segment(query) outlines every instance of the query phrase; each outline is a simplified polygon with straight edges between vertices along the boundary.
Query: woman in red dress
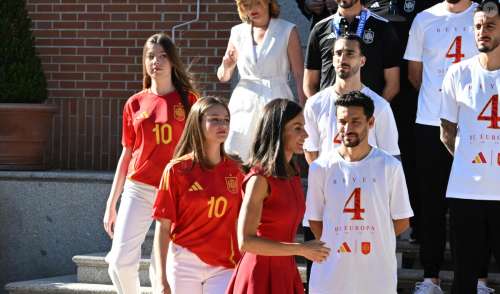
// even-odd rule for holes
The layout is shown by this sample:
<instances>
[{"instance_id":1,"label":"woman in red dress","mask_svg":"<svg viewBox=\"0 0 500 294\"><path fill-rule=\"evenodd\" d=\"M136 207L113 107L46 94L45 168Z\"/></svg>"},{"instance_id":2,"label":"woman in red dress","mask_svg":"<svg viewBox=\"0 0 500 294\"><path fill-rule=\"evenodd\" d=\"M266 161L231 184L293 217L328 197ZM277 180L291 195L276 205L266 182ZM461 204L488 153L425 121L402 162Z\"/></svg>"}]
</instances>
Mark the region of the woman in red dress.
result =
<instances>
[{"instance_id":1,"label":"woman in red dress","mask_svg":"<svg viewBox=\"0 0 500 294\"><path fill-rule=\"evenodd\" d=\"M294 243L295 236L305 210L304 197L298 171L292 163L293 153L303 153L303 144L307 135L304 129L304 119L301 107L295 102L285 99L276 99L265 106L263 115L259 123L251 154L250 169L243 183L244 197L238 220L237 232L239 248L244 253L234 272L226 293L273 294L304 293L304 288L293 256L298 255L316 262L321 262L328 256L330 249L325 247L323 242L315 240L304 243Z\"/></svg>"}]
</instances>

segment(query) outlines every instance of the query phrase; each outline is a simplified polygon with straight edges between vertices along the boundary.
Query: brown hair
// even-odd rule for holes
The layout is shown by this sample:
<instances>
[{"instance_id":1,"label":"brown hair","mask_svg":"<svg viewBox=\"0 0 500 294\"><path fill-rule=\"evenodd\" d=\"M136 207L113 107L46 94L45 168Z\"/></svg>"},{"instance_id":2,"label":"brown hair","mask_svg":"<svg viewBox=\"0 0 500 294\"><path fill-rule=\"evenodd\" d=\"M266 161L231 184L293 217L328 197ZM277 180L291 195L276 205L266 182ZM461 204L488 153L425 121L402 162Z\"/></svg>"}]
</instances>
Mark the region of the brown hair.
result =
<instances>
[{"instance_id":1,"label":"brown hair","mask_svg":"<svg viewBox=\"0 0 500 294\"><path fill-rule=\"evenodd\" d=\"M237 7L238 13L240 18L243 22L250 23L250 20L248 16L245 11L244 6L249 4L253 2L260 1L268 2L269 6L269 14L271 18L275 18L279 17L280 11L280 7L276 0L236 0Z\"/></svg>"},{"instance_id":2,"label":"brown hair","mask_svg":"<svg viewBox=\"0 0 500 294\"><path fill-rule=\"evenodd\" d=\"M204 143L205 145L205 139L202 128L202 119L204 114L212 107L219 105L223 106L229 115L230 113L226 103L222 99L215 97L209 96L198 99L196 103L192 105L191 110L186 120L186 123L180 139L175 149L173 160L177 159L189 153L193 153L193 163L199 163L202 168L205 169L212 167L206 157ZM225 157L225 153L223 143L221 143L220 148L221 157Z\"/></svg>"},{"instance_id":3,"label":"brown hair","mask_svg":"<svg viewBox=\"0 0 500 294\"><path fill-rule=\"evenodd\" d=\"M142 63L143 69L143 89L149 89L151 86L151 78L147 73L145 63L147 51L150 46L156 45L160 45L167 55L172 67L171 79L176 90L180 95L182 104L186 112L189 112L190 106L188 99L188 92L197 93L193 85L193 80L191 75L181 60L177 52L177 48L170 38L166 34L158 33L149 37L145 43L143 49Z\"/></svg>"}]
</instances>

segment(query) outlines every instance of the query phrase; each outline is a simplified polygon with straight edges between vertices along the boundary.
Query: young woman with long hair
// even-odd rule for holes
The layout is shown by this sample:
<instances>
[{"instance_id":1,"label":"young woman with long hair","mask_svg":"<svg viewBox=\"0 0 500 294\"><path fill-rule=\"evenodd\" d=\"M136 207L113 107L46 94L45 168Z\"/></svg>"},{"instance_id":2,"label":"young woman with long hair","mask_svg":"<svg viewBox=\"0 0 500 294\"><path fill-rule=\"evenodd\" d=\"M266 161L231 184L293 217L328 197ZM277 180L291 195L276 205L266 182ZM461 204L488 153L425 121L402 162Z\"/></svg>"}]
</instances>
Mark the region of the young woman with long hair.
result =
<instances>
[{"instance_id":1,"label":"young woman with long hair","mask_svg":"<svg viewBox=\"0 0 500 294\"><path fill-rule=\"evenodd\" d=\"M229 110L222 100L212 97L199 99L194 105L187 119L186 127L178 144L174 157L165 170L154 206L153 216L156 220L156 228L154 242L154 261L156 270L155 283L155 293L217 294L224 293L234 268L240 257L238 249L236 233L236 223L241 201L240 190L243 178L239 164L226 156L223 146L229 131Z\"/></svg>"},{"instance_id":2,"label":"young woman with long hair","mask_svg":"<svg viewBox=\"0 0 500 294\"><path fill-rule=\"evenodd\" d=\"M141 246L152 222L151 213L157 188L164 168L171 159L176 145L184 128L185 120L191 106L197 99L190 77L178 55L176 47L169 37L163 34L155 34L147 39L143 49L143 90L130 97L125 104L123 113L122 142L123 147L107 202L103 221L105 230L113 240L111 249L105 259L109 264L109 273L118 293L133 294L140 293L138 267L141 255ZM119 213L115 210L121 194Z\"/></svg>"},{"instance_id":3,"label":"young woman with long hair","mask_svg":"<svg viewBox=\"0 0 500 294\"><path fill-rule=\"evenodd\" d=\"M297 230L305 211L305 204L302 185L296 165L292 161L293 154L303 153L303 144L307 135L304 129L304 119L301 107L295 102L285 99L276 99L267 104L258 125L257 132L251 152L249 171L243 182L244 197L239 216L237 230L239 247L243 254L242 258L236 268L226 294L253 294L284 294L303 293L304 289L293 255L299 255L316 262L322 262L329 254L329 248L324 247L322 242L318 240L301 243L294 242Z\"/></svg>"}]
</instances>

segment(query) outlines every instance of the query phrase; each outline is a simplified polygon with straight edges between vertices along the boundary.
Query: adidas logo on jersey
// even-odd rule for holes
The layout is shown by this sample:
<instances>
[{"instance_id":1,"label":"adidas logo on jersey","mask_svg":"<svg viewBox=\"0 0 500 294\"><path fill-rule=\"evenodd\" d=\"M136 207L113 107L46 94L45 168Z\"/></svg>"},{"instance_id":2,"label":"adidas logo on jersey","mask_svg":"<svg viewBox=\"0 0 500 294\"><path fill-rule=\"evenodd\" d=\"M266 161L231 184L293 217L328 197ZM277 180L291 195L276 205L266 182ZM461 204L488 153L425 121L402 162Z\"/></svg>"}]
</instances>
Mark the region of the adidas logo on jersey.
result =
<instances>
[{"instance_id":1,"label":"adidas logo on jersey","mask_svg":"<svg viewBox=\"0 0 500 294\"><path fill-rule=\"evenodd\" d=\"M348 242L343 242L337 251L339 253L351 253L352 251L348 244L346 243Z\"/></svg>"},{"instance_id":2,"label":"adidas logo on jersey","mask_svg":"<svg viewBox=\"0 0 500 294\"><path fill-rule=\"evenodd\" d=\"M202 191L203 189L203 188L196 180L191 186L188 191L192 192L195 191Z\"/></svg>"},{"instance_id":3,"label":"adidas logo on jersey","mask_svg":"<svg viewBox=\"0 0 500 294\"><path fill-rule=\"evenodd\" d=\"M486 164L487 162L485 158L483 153L481 152L479 152L474 158L472 162L472 163L477 164Z\"/></svg>"}]
</instances>

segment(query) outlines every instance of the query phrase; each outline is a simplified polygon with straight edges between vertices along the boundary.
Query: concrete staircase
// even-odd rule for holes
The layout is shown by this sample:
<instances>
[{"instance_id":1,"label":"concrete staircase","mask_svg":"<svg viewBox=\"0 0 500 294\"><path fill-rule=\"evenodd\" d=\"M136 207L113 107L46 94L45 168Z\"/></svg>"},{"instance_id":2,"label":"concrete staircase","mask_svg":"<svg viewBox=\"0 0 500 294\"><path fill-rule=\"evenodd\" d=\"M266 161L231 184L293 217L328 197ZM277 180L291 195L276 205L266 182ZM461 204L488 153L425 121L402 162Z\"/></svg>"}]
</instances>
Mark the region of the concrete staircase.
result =
<instances>
[{"instance_id":1,"label":"concrete staircase","mask_svg":"<svg viewBox=\"0 0 500 294\"><path fill-rule=\"evenodd\" d=\"M56 293L69 294L84 293L93 294L116 293L112 285L107 272L107 265L104 260L105 252L91 254L79 255L73 257L73 261L77 268L76 275L62 276L51 278L20 282L11 283L6 285L6 289L10 294L47 293ZM410 243L404 240L398 240L397 247L397 251L402 255L402 267L398 271L398 293L410 294L413 288L415 283L421 280L423 275L423 271L418 261L418 245ZM148 271L149 265L149 254L151 251L153 236L153 229L147 235L146 241L143 246L143 257L140 263L140 278L142 287L142 293L151 293ZM451 266L451 255L448 248L445 257L445 271L441 272L442 287L448 294L453 278L453 274L449 266ZM489 276L489 284L500 294L500 273L496 272L491 272ZM298 266L302 278L305 282L305 266L304 259L297 258ZM297 239L302 239L301 234L297 234Z\"/></svg>"},{"instance_id":2,"label":"concrete staircase","mask_svg":"<svg viewBox=\"0 0 500 294\"><path fill-rule=\"evenodd\" d=\"M98 253L79 255L72 257L77 269L75 275L64 276L20 282L8 283L4 288L11 294L48 294L53 293L74 294L78 293L93 294L116 293L107 272L107 264L104 260L105 252ZM403 294L410 294L416 282L421 281L423 276L423 271L419 261L418 254L419 246L416 244L412 244L405 240L398 240L397 245L398 264L402 266L398 270L398 293ZM151 290L148 271L150 262L149 257L152 247L154 232L152 228L147 234L146 239L142 247L142 258L140 262L140 277L142 288L142 293L151 293ZM445 293L450 293L450 287L453 280L451 253L447 245L443 270L441 273L442 287ZM500 294L500 274L495 266L490 263L489 286L493 288ZM298 268L303 281L306 282L306 270L304 258L297 257ZM303 241L303 235L300 233L296 235L299 241ZM303 179L304 190L307 186L307 180ZM374 291L374 294L385 294Z\"/></svg>"}]
</instances>

